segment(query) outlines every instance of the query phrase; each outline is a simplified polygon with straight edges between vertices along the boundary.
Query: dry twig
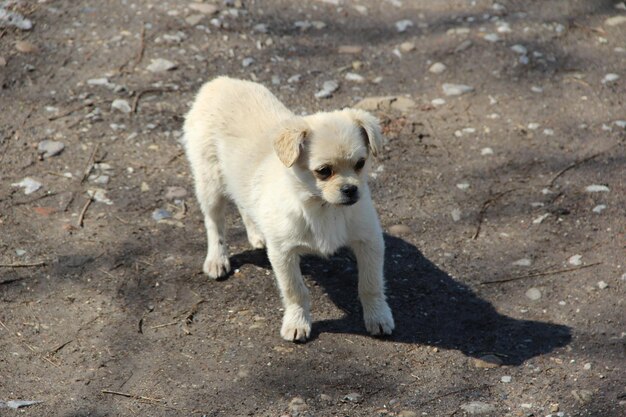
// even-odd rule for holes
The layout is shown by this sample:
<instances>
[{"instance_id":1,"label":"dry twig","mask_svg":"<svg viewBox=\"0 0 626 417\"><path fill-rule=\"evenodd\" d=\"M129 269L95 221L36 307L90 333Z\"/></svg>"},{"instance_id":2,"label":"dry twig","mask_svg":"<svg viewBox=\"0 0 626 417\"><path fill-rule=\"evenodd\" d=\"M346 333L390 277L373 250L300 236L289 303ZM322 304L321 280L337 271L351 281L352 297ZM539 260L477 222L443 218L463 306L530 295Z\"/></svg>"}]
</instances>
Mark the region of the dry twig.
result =
<instances>
[{"instance_id":1,"label":"dry twig","mask_svg":"<svg viewBox=\"0 0 626 417\"><path fill-rule=\"evenodd\" d=\"M480 282L480 285L487 285L494 284L503 283L520 280L542 276L551 275L555 275L575 271L595 266L600 264L603 262L598 262L590 264L572 268L568 268L557 270L545 271L514 277L498 280Z\"/></svg>"},{"instance_id":2,"label":"dry twig","mask_svg":"<svg viewBox=\"0 0 626 417\"><path fill-rule=\"evenodd\" d=\"M505 195L515 190L516 189L511 189L496 194L491 197L484 202L478 215L478 222L476 230L473 236L472 235L472 240L477 239L480 233L482 225L487 208L493 204Z\"/></svg>"},{"instance_id":3,"label":"dry twig","mask_svg":"<svg viewBox=\"0 0 626 417\"><path fill-rule=\"evenodd\" d=\"M95 156L100 145L96 144L88 160L88 162L80 182L82 185L87 178L93 168L93 167L95 160Z\"/></svg>"},{"instance_id":4,"label":"dry twig","mask_svg":"<svg viewBox=\"0 0 626 417\"><path fill-rule=\"evenodd\" d=\"M27 263L16 263L4 264L0 264L0 267L16 268L31 267L37 267L44 266L46 265L46 261L39 261L41 262Z\"/></svg>"},{"instance_id":5,"label":"dry twig","mask_svg":"<svg viewBox=\"0 0 626 417\"><path fill-rule=\"evenodd\" d=\"M82 209L79 215L77 223L78 227L82 228L84 224L84 218L87 211L87 210L93 201L93 198L89 197Z\"/></svg>"}]
</instances>

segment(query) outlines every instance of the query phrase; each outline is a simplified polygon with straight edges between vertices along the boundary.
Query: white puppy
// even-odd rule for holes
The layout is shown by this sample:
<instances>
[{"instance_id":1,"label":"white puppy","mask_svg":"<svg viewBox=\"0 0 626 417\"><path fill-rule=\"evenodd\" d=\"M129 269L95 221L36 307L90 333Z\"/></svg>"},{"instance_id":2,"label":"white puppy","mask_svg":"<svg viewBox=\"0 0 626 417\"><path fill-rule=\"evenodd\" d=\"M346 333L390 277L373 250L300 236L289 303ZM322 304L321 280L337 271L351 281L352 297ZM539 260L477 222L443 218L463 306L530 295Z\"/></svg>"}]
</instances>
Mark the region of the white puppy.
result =
<instances>
[{"instance_id":1,"label":"white puppy","mask_svg":"<svg viewBox=\"0 0 626 417\"><path fill-rule=\"evenodd\" d=\"M366 111L351 109L321 113L301 117L293 114L266 88L256 83L221 77L203 85L186 119L184 126L184 143L195 181L196 192L204 217L209 249L202 269L211 278L223 277L231 270L224 235L224 215L226 198L230 197L237 206L244 222L250 244L255 248L267 247L267 254L275 273L285 309L281 332L283 339L303 342L311 333L310 296L300 271L299 262L301 255L311 253L328 256L347 245L354 251L358 265L358 290L363 309L366 328L373 335L390 334L394 328L392 313L385 299L383 274L384 246L382 232L366 180L371 158L381 152L383 139L377 119Z\"/></svg>"}]
</instances>

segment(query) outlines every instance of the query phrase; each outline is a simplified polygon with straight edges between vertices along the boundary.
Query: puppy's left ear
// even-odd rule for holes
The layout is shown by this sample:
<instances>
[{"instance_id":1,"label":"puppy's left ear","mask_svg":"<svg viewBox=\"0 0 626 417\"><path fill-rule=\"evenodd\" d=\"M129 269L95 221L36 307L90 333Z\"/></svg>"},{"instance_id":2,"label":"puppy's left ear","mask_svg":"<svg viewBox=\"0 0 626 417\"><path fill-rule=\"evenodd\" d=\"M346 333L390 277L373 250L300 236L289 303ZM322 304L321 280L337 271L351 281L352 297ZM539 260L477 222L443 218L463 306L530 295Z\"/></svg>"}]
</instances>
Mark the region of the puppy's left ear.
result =
<instances>
[{"instance_id":1,"label":"puppy's left ear","mask_svg":"<svg viewBox=\"0 0 626 417\"><path fill-rule=\"evenodd\" d=\"M381 131L380 123L377 117L374 116L368 112L358 109L347 109L347 111L355 122L359 125L362 134L367 143L372 155L377 156L381 155L383 150L384 138Z\"/></svg>"}]
</instances>

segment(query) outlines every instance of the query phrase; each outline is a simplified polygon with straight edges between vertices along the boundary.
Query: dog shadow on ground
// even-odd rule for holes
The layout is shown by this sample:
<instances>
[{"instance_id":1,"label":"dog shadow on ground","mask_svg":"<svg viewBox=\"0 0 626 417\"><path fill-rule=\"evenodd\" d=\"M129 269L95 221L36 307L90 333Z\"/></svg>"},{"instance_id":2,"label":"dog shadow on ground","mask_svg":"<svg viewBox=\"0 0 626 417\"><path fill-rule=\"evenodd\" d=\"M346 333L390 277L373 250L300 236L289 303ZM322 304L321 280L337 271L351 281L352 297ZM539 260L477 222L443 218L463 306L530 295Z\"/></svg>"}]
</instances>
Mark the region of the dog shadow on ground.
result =
<instances>
[{"instance_id":1,"label":"dog shadow on ground","mask_svg":"<svg viewBox=\"0 0 626 417\"><path fill-rule=\"evenodd\" d=\"M399 238L385 235L386 251L385 270L389 303L394 313L396 330L388 340L404 343L429 345L441 348L458 350L468 356L479 357L488 354L495 354L507 365L519 365L529 359L569 344L571 337L570 329L566 326L544 322L516 319L501 314L487 301L477 296L470 287L453 278L430 261L413 245ZM361 309L356 296L357 274L356 264L348 251L342 251L328 260L312 257L302 258L301 265L303 274L310 276L315 284L319 284L337 306L347 314L342 319L315 321L312 338L316 338L321 333L365 333L361 315ZM256 250L234 255L231 259L234 268L246 264L253 264L265 268L271 268L264 251Z\"/></svg>"}]
</instances>

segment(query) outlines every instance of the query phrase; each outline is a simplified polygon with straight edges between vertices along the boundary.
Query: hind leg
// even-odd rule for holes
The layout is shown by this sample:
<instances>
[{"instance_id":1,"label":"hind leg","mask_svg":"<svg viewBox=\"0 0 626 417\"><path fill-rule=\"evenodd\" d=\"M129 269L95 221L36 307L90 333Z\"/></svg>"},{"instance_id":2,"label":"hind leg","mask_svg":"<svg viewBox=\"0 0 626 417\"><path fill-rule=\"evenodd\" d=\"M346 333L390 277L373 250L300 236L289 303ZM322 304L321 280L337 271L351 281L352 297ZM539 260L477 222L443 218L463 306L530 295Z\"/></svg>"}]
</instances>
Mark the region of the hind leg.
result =
<instances>
[{"instance_id":1,"label":"hind leg","mask_svg":"<svg viewBox=\"0 0 626 417\"><path fill-rule=\"evenodd\" d=\"M261 249L265 248L265 240L263 236L259 231L257 227L252 220L243 210L239 209L242 219L246 229L247 235L249 242L253 248L257 249Z\"/></svg>"},{"instance_id":2,"label":"hind leg","mask_svg":"<svg viewBox=\"0 0 626 417\"><path fill-rule=\"evenodd\" d=\"M223 184L216 158L210 158L202 160L191 161L195 179L196 192L204 218L208 246L206 258L203 265L203 272L211 278L216 279L227 275L230 270L230 266L225 239L225 212L226 200L223 190Z\"/></svg>"}]
</instances>

